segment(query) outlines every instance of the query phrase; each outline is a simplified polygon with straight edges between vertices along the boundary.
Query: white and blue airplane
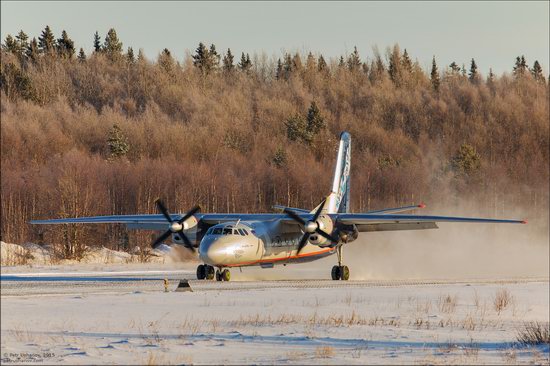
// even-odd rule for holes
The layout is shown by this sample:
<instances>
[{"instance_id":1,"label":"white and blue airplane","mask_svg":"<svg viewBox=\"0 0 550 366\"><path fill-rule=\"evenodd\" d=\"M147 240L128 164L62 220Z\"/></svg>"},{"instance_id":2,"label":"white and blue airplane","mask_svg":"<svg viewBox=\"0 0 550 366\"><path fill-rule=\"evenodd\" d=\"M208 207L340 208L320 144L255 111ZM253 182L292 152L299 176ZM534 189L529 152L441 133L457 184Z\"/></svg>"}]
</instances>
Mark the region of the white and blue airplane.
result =
<instances>
[{"instance_id":1,"label":"white and blue airplane","mask_svg":"<svg viewBox=\"0 0 550 366\"><path fill-rule=\"evenodd\" d=\"M337 253L337 265L333 266L331 274L333 280L348 280L350 275L349 268L343 264L343 249L345 245L357 239L361 232L436 229L439 222L484 223L502 223L521 224L527 221L516 220L416 215L400 213L426 207L422 204L358 213L350 213L351 139L349 133L343 132L340 137L339 148L331 193L313 210L278 206L273 206L283 213L251 214L229 213L199 213L201 207L197 206L183 214L170 214L160 200L155 201L161 214L116 215L30 221L34 224L98 224L121 223L132 229L161 230L165 231L153 244L154 249L171 236L174 243L180 244L194 252L198 248L198 257L204 263L197 266L197 279L230 281L230 267L259 266L269 268L277 264L312 261Z\"/></svg>"}]
</instances>

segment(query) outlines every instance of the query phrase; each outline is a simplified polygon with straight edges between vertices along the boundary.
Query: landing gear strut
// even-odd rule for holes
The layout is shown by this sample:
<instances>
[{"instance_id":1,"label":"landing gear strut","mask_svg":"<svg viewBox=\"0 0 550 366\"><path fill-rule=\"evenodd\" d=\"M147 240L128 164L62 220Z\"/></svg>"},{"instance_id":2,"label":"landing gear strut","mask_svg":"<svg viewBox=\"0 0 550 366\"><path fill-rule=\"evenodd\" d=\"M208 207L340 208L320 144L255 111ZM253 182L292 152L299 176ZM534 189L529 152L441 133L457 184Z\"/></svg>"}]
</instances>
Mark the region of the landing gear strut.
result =
<instances>
[{"instance_id":1,"label":"landing gear strut","mask_svg":"<svg viewBox=\"0 0 550 366\"><path fill-rule=\"evenodd\" d=\"M202 264L197 267L196 276L197 274L197 279L201 280L208 279L206 280L210 280L214 279L215 271L214 267L204 264L205 265Z\"/></svg>"},{"instance_id":2,"label":"landing gear strut","mask_svg":"<svg viewBox=\"0 0 550 366\"><path fill-rule=\"evenodd\" d=\"M342 245L340 245L335 249L337 250L338 264L338 265L333 266L331 273L332 280L349 280L350 272L348 267L344 265L342 265L343 256L342 251Z\"/></svg>"}]
</instances>

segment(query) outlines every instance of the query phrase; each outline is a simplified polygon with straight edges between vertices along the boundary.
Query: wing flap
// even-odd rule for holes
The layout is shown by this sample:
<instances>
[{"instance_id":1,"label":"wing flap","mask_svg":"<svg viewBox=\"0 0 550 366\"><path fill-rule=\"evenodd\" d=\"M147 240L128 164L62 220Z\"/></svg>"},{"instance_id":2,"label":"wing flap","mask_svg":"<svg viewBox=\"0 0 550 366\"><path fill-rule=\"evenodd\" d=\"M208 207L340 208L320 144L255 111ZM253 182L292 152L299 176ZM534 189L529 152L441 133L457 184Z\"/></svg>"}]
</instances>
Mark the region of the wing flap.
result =
<instances>
[{"instance_id":1,"label":"wing flap","mask_svg":"<svg viewBox=\"0 0 550 366\"><path fill-rule=\"evenodd\" d=\"M435 222L429 222L423 221L421 222L412 222L390 223L381 223L361 224L355 225L359 232L365 232L388 231L411 230L436 229L439 228Z\"/></svg>"},{"instance_id":2,"label":"wing flap","mask_svg":"<svg viewBox=\"0 0 550 366\"><path fill-rule=\"evenodd\" d=\"M526 223L525 221L521 220L500 219L484 218L462 217L439 216L417 215L404 215L382 214L374 214L362 213L360 214L339 214L336 218L337 222L346 225L363 225L379 223L393 223L398 224L416 222L451 222L474 223L497 223L520 224Z\"/></svg>"}]
</instances>

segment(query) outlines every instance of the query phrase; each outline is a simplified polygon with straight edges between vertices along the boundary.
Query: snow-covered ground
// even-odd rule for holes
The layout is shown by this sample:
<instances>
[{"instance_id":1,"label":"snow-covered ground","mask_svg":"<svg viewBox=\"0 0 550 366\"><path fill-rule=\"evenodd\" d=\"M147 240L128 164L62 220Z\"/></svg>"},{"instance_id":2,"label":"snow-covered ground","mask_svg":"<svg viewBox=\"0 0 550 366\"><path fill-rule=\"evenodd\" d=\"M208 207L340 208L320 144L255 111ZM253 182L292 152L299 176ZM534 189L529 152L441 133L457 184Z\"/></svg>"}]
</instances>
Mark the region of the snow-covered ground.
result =
<instances>
[{"instance_id":1,"label":"snow-covered ground","mask_svg":"<svg viewBox=\"0 0 550 366\"><path fill-rule=\"evenodd\" d=\"M371 287L233 289L229 291L167 292L161 291L79 294L77 289L73 294L42 296L2 296L1 321L1 352L5 363L18 358L22 361L42 360L46 363L91 364L235 364L284 363L303 364L326 363L333 364L448 363L467 364L548 363L549 346L526 348L514 344L517 333L529 321L549 322L549 293L548 280L538 282L497 284L486 283ZM509 303L498 312L494 302L499 292L508 298Z\"/></svg>"}]
</instances>

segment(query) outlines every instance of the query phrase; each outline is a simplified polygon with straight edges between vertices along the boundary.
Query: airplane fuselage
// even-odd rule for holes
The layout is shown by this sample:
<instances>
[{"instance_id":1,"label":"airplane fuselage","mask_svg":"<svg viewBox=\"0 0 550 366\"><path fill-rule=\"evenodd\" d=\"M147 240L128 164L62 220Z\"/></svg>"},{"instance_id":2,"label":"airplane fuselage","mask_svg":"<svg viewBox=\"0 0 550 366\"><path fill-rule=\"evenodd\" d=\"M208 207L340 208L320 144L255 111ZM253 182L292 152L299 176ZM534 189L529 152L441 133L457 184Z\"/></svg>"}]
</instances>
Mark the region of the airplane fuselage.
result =
<instances>
[{"instance_id":1,"label":"airplane fuselage","mask_svg":"<svg viewBox=\"0 0 550 366\"><path fill-rule=\"evenodd\" d=\"M298 244L303 233L298 230L290 230L279 222L280 220L264 221L228 222L212 226L206 233L199 244L199 257L204 263L216 267L237 267L258 265L263 266L270 266L274 264L285 264L291 262L300 262L316 260L335 253L335 249L331 247L322 247L308 243L298 254Z\"/></svg>"}]
</instances>

